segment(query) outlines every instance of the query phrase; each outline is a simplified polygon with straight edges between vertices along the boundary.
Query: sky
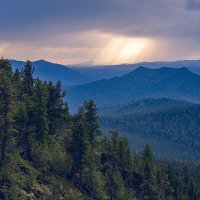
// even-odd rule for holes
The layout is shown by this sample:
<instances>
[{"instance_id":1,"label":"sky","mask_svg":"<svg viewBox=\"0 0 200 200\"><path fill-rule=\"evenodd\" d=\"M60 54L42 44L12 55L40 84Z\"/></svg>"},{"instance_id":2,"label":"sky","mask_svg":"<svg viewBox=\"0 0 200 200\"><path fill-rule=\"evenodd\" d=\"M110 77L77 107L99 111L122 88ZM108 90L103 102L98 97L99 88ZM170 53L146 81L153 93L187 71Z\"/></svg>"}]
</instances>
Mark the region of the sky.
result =
<instances>
[{"instance_id":1,"label":"sky","mask_svg":"<svg viewBox=\"0 0 200 200\"><path fill-rule=\"evenodd\" d=\"M110 64L133 63L144 61L161 61L195 59L200 59L200 0L0 0L0 55L9 59L26 60L30 59L31 61L42 59L63 64L81 64L85 65L94 64Z\"/></svg>"}]
</instances>

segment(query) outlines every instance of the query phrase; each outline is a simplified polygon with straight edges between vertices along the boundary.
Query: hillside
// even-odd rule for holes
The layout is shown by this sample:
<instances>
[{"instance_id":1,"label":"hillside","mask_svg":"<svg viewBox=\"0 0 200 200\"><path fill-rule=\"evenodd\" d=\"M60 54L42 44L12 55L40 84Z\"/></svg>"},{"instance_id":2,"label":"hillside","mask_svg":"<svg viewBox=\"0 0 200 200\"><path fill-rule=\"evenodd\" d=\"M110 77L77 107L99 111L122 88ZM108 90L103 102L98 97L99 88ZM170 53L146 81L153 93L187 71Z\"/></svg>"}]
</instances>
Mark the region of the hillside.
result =
<instances>
[{"instance_id":1,"label":"hillside","mask_svg":"<svg viewBox=\"0 0 200 200\"><path fill-rule=\"evenodd\" d=\"M198 102L200 99L200 76L193 73L186 68L172 69L174 68L167 68L151 69L143 67L140 67L135 70L123 76L109 79L106 79L80 86L71 87L68 91L68 101L71 107L75 109L86 99L92 99L96 102L99 107L110 106L128 103L133 100L137 100L151 97L154 98L158 98L162 97L192 102Z\"/></svg>"},{"instance_id":2,"label":"hillside","mask_svg":"<svg viewBox=\"0 0 200 200\"><path fill-rule=\"evenodd\" d=\"M176 108L178 106L183 106L192 105L192 104L187 102L165 98L160 98L156 99L152 98L146 98L148 99L144 99L136 101L132 101L131 103L122 105L105 107L99 109L99 115L107 116L111 116L121 114L119 115L126 113L126 114L130 112L131 113L148 113L157 110L163 110Z\"/></svg>"},{"instance_id":3,"label":"hillside","mask_svg":"<svg viewBox=\"0 0 200 200\"><path fill-rule=\"evenodd\" d=\"M97 107L93 101L86 101L75 115L71 115L65 101L60 82L55 83L42 81L43 80L33 78L33 70L31 62L27 62L21 72L17 70L13 73L9 60L0 59L0 149L0 199L5 200L26 200L30 199L37 200L45 199L52 200L125 200L156 200L199 199L200 195L199 193L200 185L198 169L198 163L193 164L168 162L154 160L153 153L149 145L145 145L140 155L133 154L129 146L126 138L122 137L116 132L110 132L109 138L102 134L98 121Z\"/></svg>"},{"instance_id":4,"label":"hillside","mask_svg":"<svg viewBox=\"0 0 200 200\"><path fill-rule=\"evenodd\" d=\"M35 69L34 73L34 77L38 77L43 80L47 81L51 81L55 82L60 80L61 82L62 80L63 87L67 87L73 85L79 85L90 82L90 78L89 77L78 72L70 68L63 65L53 63L45 61L46 60L39 60L32 63ZM13 68L13 69L20 68L21 68L24 66L24 62L13 60L11 61Z\"/></svg>"},{"instance_id":5,"label":"hillside","mask_svg":"<svg viewBox=\"0 0 200 200\"><path fill-rule=\"evenodd\" d=\"M156 156L159 158L171 159L192 160L200 159L199 152L200 154L200 130L199 126L200 120L200 105L189 104L182 102L166 100L157 100L147 99L129 105L117 107L100 109L100 123L104 130L112 129L114 130L118 130L128 137L131 146L135 151L140 151L142 146L146 144L150 144L154 150Z\"/></svg>"}]
</instances>

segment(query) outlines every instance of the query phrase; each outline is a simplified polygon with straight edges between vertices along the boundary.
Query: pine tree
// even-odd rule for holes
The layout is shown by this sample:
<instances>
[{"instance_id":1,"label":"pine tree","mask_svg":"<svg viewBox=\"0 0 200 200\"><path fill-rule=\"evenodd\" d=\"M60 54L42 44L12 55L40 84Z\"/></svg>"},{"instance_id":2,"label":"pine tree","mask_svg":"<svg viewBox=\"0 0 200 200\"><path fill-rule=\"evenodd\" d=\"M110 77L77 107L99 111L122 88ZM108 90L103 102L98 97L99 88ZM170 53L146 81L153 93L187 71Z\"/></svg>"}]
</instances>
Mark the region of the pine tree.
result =
<instances>
[{"instance_id":1,"label":"pine tree","mask_svg":"<svg viewBox=\"0 0 200 200\"><path fill-rule=\"evenodd\" d=\"M119 153L118 148L118 140L119 140L118 136L118 132L116 131L110 131L110 132L112 135L111 142L112 140L112 157L114 165L114 167L117 167L118 163L118 151Z\"/></svg>"},{"instance_id":2,"label":"pine tree","mask_svg":"<svg viewBox=\"0 0 200 200\"><path fill-rule=\"evenodd\" d=\"M17 68L15 72L14 71L12 79L13 91L14 99L19 105L23 100L23 91L22 87L23 89L22 84L22 75L19 69Z\"/></svg>"},{"instance_id":3,"label":"pine tree","mask_svg":"<svg viewBox=\"0 0 200 200\"><path fill-rule=\"evenodd\" d=\"M12 68L11 64L9 60L5 59L1 58L3 59L0 59L0 68L1 72L3 72L10 80L12 76Z\"/></svg>"},{"instance_id":4,"label":"pine tree","mask_svg":"<svg viewBox=\"0 0 200 200\"><path fill-rule=\"evenodd\" d=\"M79 112L79 116L75 119L74 126L72 132L72 141L71 152L73 160L72 170L71 172L74 183L78 185L79 189L81 187L82 183L82 171L83 157L85 150L86 152L85 148L87 148L87 136L85 126L83 121L80 115L81 115Z\"/></svg>"},{"instance_id":5,"label":"pine tree","mask_svg":"<svg viewBox=\"0 0 200 200\"><path fill-rule=\"evenodd\" d=\"M89 139L89 141L92 147L95 147L95 143L96 137L100 135L100 133L98 121L97 108L94 102L95 101L89 100L84 103L85 114L86 126Z\"/></svg>"},{"instance_id":6,"label":"pine tree","mask_svg":"<svg viewBox=\"0 0 200 200\"><path fill-rule=\"evenodd\" d=\"M45 138L48 134L49 129L48 124L47 105L47 100L48 96L46 87L44 83L38 79L37 79L35 83L34 100L34 109L33 113L36 130L36 138L40 143L44 143L45 142Z\"/></svg>"},{"instance_id":7,"label":"pine tree","mask_svg":"<svg viewBox=\"0 0 200 200\"><path fill-rule=\"evenodd\" d=\"M125 189L123 179L121 175L120 171L116 170L113 175L113 199L120 200L125 200Z\"/></svg>"},{"instance_id":8,"label":"pine tree","mask_svg":"<svg viewBox=\"0 0 200 200\"><path fill-rule=\"evenodd\" d=\"M92 143L95 147L97 135L95 135L96 131L96 127L98 127L98 122L97 124L96 118L92 118L88 113L88 111L84 103L84 106L80 108L78 114L75 118L75 122L73 131L72 142L72 153L74 162L73 163L72 172L76 175L75 178L77 181L77 174L78 176L79 182L81 186L82 187L86 190L89 195L90 199L94 199L98 196L99 197L101 196L101 192L99 192L99 188L101 188L103 184L102 178L98 172L98 158L94 147L92 147ZM91 139L91 134L93 134L92 138L92 142ZM95 124L95 129L94 127ZM91 132L89 131L92 130Z\"/></svg>"},{"instance_id":9,"label":"pine tree","mask_svg":"<svg viewBox=\"0 0 200 200\"><path fill-rule=\"evenodd\" d=\"M83 187L87 192L89 196L90 200L95 199L104 199L106 195L104 191L105 186L105 182L103 177L101 173L98 168L99 163L98 160L98 156L94 149L91 146L88 140L87 139L83 141L85 146L82 159L82 170L81 174L82 178L82 185Z\"/></svg>"},{"instance_id":10,"label":"pine tree","mask_svg":"<svg viewBox=\"0 0 200 200\"><path fill-rule=\"evenodd\" d=\"M35 129L34 119L33 114L33 93L34 83L33 74L34 70L30 61L26 61L24 68L22 71L22 88L23 94L21 100L22 104L20 109L22 112L20 117L20 115L18 116L19 120L22 124L21 125L23 126L19 126L19 132L22 132L20 144L24 147L22 153L25 159L30 160L32 159L32 141Z\"/></svg>"},{"instance_id":11,"label":"pine tree","mask_svg":"<svg viewBox=\"0 0 200 200\"><path fill-rule=\"evenodd\" d=\"M84 142L86 142L85 146L86 148L84 150L82 164L82 183L84 187L88 192L89 194L90 200L94 199L96 178L95 173L97 170L96 156L94 151L91 147L91 146L86 139Z\"/></svg>"},{"instance_id":12,"label":"pine tree","mask_svg":"<svg viewBox=\"0 0 200 200\"><path fill-rule=\"evenodd\" d=\"M118 141L119 149L118 147L119 166L121 170L121 174L124 182L124 186L126 190L125 191L125 196L131 190L132 186L132 178L133 180L132 173L133 169L132 164L131 153L128 144L127 139L123 138L119 138L119 143Z\"/></svg>"},{"instance_id":13,"label":"pine tree","mask_svg":"<svg viewBox=\"0 0 200 200\"><path fill-rule=\"evenodd\" d=\"M14 126L14 114L15 110L13 102L13 96L12 85L11 78L12 80L11 70L11 66L8 60L2 60L4 59L0 60L0 109L0 128L1 148L1 160L3 161L7 158L7 153L11 147L10 141L15 131Z\"/></svg>"},{"instance_id":14,"label":"pine tree","mask_svg":"<svg viewBox=\"0 0 200 200\"><path fill-rule=\"evenodd\" d=\"M141 186L142 194L143 199L146 200L157 200L156 187L156 183L153 166L153 155L151 149L149 145L146 145L143 151L142 157L143 163L143 182Z\"/></svg>"},{"instance_id":15,"label":"pine tree","mask_svg":"<svg viewBox=\"0 0 200 200\"><path fill-rule=\"evenodd\" d=\"M125 198L125 192L126 194L124 182L120 172L119 169L115 168L111 165L110 165L106 173L107 185L106 183L108 195L109 200L124 200Z\"/></svg>"},{"instance_id":16,"label":"pine tree","mask_svg":"<svg viewBox=\"0 0 200 200\"><path fill-rule=\"evenodd\" d=\"M25 64L23 72L23 84L25 93L29 95L27 96L32 96L33 90L34 79L33 78L34 68L32 67L32 63L28 60Z\"/></svg>"},{"instance_id":17,"label":"pine tree","mask_svg":"<svg viewBox=\"0 0 200 200\"><path fill-rule=\"evenodd\" d=\"M53 135L57 134L61 131L66 128L66 125L68 120L69 114L68 104L63 102L63 98L65 95L65 94L62 90L61 83L59 80L54 86L52 82L50 82L47 84L48 90L48 98L47 109L49 125L49 134Z\"/></svg>"}]
</instances>

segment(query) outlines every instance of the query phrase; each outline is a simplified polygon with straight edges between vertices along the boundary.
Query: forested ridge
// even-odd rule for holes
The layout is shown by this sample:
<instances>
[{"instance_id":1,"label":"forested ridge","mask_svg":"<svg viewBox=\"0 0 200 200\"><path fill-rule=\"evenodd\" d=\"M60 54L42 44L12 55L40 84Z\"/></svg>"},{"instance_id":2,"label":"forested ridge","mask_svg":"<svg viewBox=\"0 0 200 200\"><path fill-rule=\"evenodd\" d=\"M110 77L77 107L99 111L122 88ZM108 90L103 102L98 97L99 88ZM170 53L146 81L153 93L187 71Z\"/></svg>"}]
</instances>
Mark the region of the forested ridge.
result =
<instances>
[{"instance_id":1,"label":"forested ridge","mask_svg":"<svg viewBox=\"0 0 200 200\"><path fill-rule=\"evenodd\" d=\"M76 114L70 115L67 104L64 100L65 93L61 90L61 82L54 83L42 81L32 77L34 70L30 61L26 62L24 68L13 72L9 60L1 59L0 62L0 199L4 200L47 199L57 200L61 199L72 200L91 199L104 200L129 200L133 199L142 200L196 200L200 198L200 182L199 177L195 171L198 172L199 166L185 163L173 163L169 162L155 161L150 146L146 145L140 155L136 155L132 153L129 147L127 139L119 136L117 132L111 131L109 137L102 134L98 121L98 116L96 104L91 100L86 101Z\"/></svg>"},{"instance_id":2,"label":"forested ridge","mask_svg":"<svg viewBox=\"0 0 200 200\"><path fill-rule=\"evenodd\" d=\"M163 149L162 144L158 138L162 138L165 142L168 140L171 147L169 150L165 150L164 154L168 157L171 155L170 149L172 148L176 150L177 147L178 151L181 145L185 151L190 151L184 155L181 151L176 153L181 155L173 155L174 159L178 159L182 158L190 160L190 158L199 160L200 144L200 129L199 125L200 121L200 104L193 104L177 101L166 99L147 99L138 101L122 106L105 108L100 110L100 119L99 121L103 129L113 129L117 130L121 132L126 132L129 139L131 145L134 145L134 140L130 138L137 135L140 138L148 138L153 141L157 140L158 142L152 147L161 145L159 149Z\"/></svg>"}]
</instances>

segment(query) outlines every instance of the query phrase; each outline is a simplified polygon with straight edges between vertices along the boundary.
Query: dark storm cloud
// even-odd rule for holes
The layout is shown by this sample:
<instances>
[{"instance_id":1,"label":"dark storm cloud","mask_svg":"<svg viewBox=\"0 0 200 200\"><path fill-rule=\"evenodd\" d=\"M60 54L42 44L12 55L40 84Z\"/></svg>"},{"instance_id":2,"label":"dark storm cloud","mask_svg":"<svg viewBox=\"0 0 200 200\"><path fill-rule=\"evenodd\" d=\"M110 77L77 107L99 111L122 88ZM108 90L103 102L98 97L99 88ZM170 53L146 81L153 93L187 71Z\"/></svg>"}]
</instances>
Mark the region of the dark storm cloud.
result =
<instances>
[{"instance_id":1,"label":"dark storm cloud","mask_svg":"<svg viewBox=\"0 0 200 200\"><path fill-rule=\"evenodd\" d=\"M180 0L169 0L165 1L161 0L83 0L0 0L0 22L1 26L0 37L4 39L14 40L16 39L45 38L53 34L58 34L64 32L68 32L87 30L97 30L105 32L111 32L124 35L137 35L149 37L198 37L200 33L200 26L199 22L200 12L187 11L190 9L199 8L199 1L192 0L188 1Z\"/></svg>"},{"instance_id":2,"label":"dark storm cloud","mask_svg":"<svg viewBox=\"0 0 200 200\"><path fill-rule=\"evenodd\" d=\"M96 61L100 60L103 64L107 60L99 57L106 48L111 49L110 51L114 51L115 44L111 45L113 39L118 40L122 37L125 44L127 38L142 38L151 40L153 44L141 59L148 60L161 60L199 58L200 52L200 0L0 0L0 56L9 57L19 59L36 59L44 58L53 61L65 63L79 63L89 61ZM126 62L126 60L122 60L118 62Z\"/></svg>"},{"instance_id":3,"label":"dark storm cloud","mask_svg":"<svg viewBox=\"0 0 200 200\"><path fill-rule=\"evenodd\" d=\"M186 3L186 8L188 9L195 10L200 9L200 0L187 0Z\"/></svg>"}]
</instances>

